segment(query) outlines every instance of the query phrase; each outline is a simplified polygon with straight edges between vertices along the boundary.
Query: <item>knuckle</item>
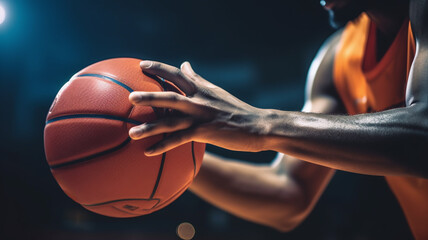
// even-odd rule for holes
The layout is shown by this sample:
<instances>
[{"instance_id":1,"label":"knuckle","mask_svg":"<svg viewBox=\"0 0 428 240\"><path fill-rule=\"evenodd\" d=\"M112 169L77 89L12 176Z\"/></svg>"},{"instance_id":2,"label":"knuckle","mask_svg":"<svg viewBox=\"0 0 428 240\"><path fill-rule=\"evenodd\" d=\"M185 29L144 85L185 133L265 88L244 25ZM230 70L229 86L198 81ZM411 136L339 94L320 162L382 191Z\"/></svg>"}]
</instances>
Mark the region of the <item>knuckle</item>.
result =
<instances>
[{"instance_id":1,"label":"knuckle","mask_svg":"<svg viewBox=\"0 0 428 240\"><path fill-rule=\"evenodd\" d=\"M173 73L175 75L180 77L183 76L181 70L177 68L174 68Z\"/></svg>"},{"instance_id":2,"label":"knuckle","mask_svg":"<svg viewBox=\"0 0 428 240\"><path fill-rule=\"evenodd\" d=\"M184 80L188 79L185 74L181 71L182 70L177 68L175 72L175 75L179 78Z\"/></svg>"},{"instance_id":3,"label":"knuckle","mask_svg":"<svg viewBox=\"0 0 428 240\"><path fill-rule=\"evenodd\" d=\"M135 98L138 98L138 100L143 101L148 101L152 99L153 97L151 93L145 92L140 92L136 93L133 93L133 99L135 95Z\"/></svg>"},{"instance_id":4,"label":"knuckle","mask_svg":"<svg viewBox=\"0 0 428 240\"><path fill-rule=\"evenodd\" d=\"M154 129L154 125L152 124L145 124L145 125L141 127L140 131L142 132L146 132L150 131Z\"/></svg>"},{"instance_id":5,"label":"knuckle","mask_svg":"<svg viewBox=\"0 0 428 240\"><path fill-rule=\"evenodd\" d=\"M165 141L161 141L163 142L159 142L156 146L157 151L158 150L161 150L165 148L166 146L166 145Z\"/></svg>"},{"instance_id":6,"label":"knuckle","mask_svg":"<svg viewBox=\"0 0 428 240\"><path fill-rule=\"evenodd\" d=\"M177 102L179 99L178 95L174 93L170 93L167 98L168 98L169 101L173 102Z\"/></svg>"},{"instance_id":7,"label":"knuckle","mask_svg":"<svg viewBox=\"0 0 428 240\"><path fill-rule=\"evenodd\" d=\"M161 68L161 63L156 61L152 61L152 63L150 67L152 69L157 69Z\"/></svg>"},{"instance_id":8,"label":"knuckle","mask_svg":"<svg viewBox=\"0 0 428 240\"><path fill-rule=\"evenodd\" d=\"M198 79L201 78L200 75L194 72L192 72L191 75L194 79Z\"/></svg>"},{"instance_id":9,"label":"knuckle","mask_svg":"<svg viewBox=\"0 0 428 240\"><path fill-rule=\"evenodd\" d=\"M154 94L149 93L151 94L146 94L146 98L148 102L149 101L152 102L155 98Z\"/></svg>"}]
</instances>

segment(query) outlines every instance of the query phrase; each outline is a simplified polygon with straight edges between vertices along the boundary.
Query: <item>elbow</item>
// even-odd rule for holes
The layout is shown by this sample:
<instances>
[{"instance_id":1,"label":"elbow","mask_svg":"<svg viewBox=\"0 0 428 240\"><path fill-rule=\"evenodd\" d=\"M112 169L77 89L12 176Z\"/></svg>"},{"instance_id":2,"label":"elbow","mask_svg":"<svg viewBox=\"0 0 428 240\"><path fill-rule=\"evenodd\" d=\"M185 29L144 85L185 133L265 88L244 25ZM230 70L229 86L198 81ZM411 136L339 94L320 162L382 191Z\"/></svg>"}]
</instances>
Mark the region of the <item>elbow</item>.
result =
<instances>
[{"instance_id":1,"label":"elbow","mask_svg":"<svg viewBox=\"0 0 428 240\"><path fill-rule=\"evenodd\" d=\"M280 222L275 223L271 225L271 227L280 232L287 233L285 232L290 232L297 228L303 222L307 215L302 214L302 215L295 217L292 218L288 217L288 218L284 220L284 219Z\"/></svg>"},{"instance_id":2,"label":"elbow","mask_svg":"<svg viewBox=\"0 0 428 240\"><path fill-rule=\"evenodd\" d=\"M283 224L275 226L273 226L273 228L280 232L285 233L290 232L296 228L300 225L300 223L296 223L294 224Z\"/></svg>"},{"instance_id":3,"label":"elbow","mask_svg":"<svg viewBox=\"0 0 428 240\"><path fill-rule=\"evenodd\" d=\"M300 199L298 200L300 201L292 203L292 208L289 203L284 207L284 211L282 211L282 214L271 220L269 226L275 229L280 232L290 232L297 228L306 218L312 210L312 204L308 201Z\"/></svg>"},{"instance_id":4,"label":"elbow","mask_svg":"<svg viewBox=\"0 0 428 240\"><path fill-rule=\"evenodd\" d=\"M256 223L257 222L272 228L280 232L290 232L297 228L305 219L308 216L316 202L316 198L310 194L304 184L303 184L287 174L283 168L285 164L278 164L273 165L274 175L277 177L275 183L278 184L278 188L269 195L269 201L264 202L266 205L261 210L256 218Z\"/></svg>"},{"instance_id":5,"label":"elbow","mask_svg":"<svg viewBox=\"0 0 428 240\"><path fill-rule=\"evenodd\" d=\"M299 213L301 214L296 214L296 216L287 216L287 219L283 219L272 227L278 231L281 232L285 233L286 232L290 232L297 228L306 218L309 212L308 210L306 211Z\"/></svg>"}]
</instances>

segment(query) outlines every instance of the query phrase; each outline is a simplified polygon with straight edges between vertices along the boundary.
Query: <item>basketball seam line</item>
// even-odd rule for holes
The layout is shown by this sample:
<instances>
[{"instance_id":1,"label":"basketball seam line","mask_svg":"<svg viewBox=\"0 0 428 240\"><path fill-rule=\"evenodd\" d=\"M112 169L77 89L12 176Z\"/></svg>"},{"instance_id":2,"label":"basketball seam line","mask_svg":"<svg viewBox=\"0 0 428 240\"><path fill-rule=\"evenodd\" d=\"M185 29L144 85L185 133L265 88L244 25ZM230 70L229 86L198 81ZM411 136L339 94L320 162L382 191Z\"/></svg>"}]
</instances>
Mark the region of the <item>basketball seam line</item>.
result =
<instances>
[{"instance_id":1,"label":"basketball seam line","mask_svg":"<svg viewBox=\"0 0 428 240\"><path fill-rule=\"evenodd\" d=\"M159 205L159 204L161 201L161 199L157 198L148 199L144 198L139 199L137 198L125 199L121 199L113 200L105 202L92 204L80 204L86 207L93 207L100 206L111 203L116 202L132 200L136 201L141 200L156 200L157 202L152 208L143 210L151 210L159 206L163 207L164 206L166 202L170 201L171 199L175 197L182 191L188 188L192 182L191 180L190 182L186 183L186 185L177 191L177 192L167 199L163 201L163 203Z\"/></svg>"},{"instance_id":2,"label":"basketball seam line","mask_svg":"<svg viewBox=\"0 0 428 240\"><path fill-rule=\"evenodd\" d=\"M192 182L193 181L189 181L186 185L179 190L170 197L162 202L162 204L160 200L155 206L151 209L156 208L160 206L161 208L165 206L166 206L165 203L166 203L175 197L180 194L183 194L185 192ZM171 202L169 203L166 205L170 204Z\"/></svg>"},{"instance_id":3,"label":"basketball seam line","mask_svg":"<svg viewBox=\"0 0 428 240\"><path fill-rule=\"evenodd\" d=\"M132 215L137 217L138 216L142 215L140 214L134 213L123 210L115 206L111 206L112 208L124 213Z\"/></svg>"},{"instance_id":4,"label":"basketball seam line","mask_svg":"<svg viewBox=\"0 0 428 240\"><path fill-rule=\"evenodd\" d=\"M128 199L118 199L104 202L92 204L82 204L83 206L90 207L94 207L111 203L119 202L124 201L143 201L154 200L159 202L160 200L161 199L154 198L150 199L144 198L130 198Z\"/></svg>"},{"instance_id":5,"label":"basketball seam line","mask_svg":"<svg viewBox=\"0 0 428 240\"><path fill-rule=\"evenodd\" d=\"M46 120L46 125L53 122L66 119L75 118L80 118L79 115L82 118L103 118L107 119L118 120L138 125L142 124L143 123L128 118L128 119L115 116L111 115L93 114L76 114L74 115L67 115L51 119L47 121ZM86 74L81 74L76 76L76 78L79 77L94 77L104 79L112 82L124 88L130 92L134 91L132 88L125 84L111 77L99 74L88 73ZM148 74L146 74L157 82L158 82L161 87L162 87L162 91L165 91L166 83L164 79L162 78L160 79L156 76ZM153 107L151 106L152 110L154 111L155 115L159 116L158 108ZM132 113L132 108L135 106L132 106L131 111Z\"/></svg>"},{"instance_id":6,"label":"basketball seam line","mask_svg":"<svg viewBox=\"0 0 428 240\"><path fill-rule=\"evenodd\" d=\"M156 181L152 192L150 196L150 199L154 199L153 198L157 190L162 174L163 170L166 157L166 152L162 154L162 157L158 173Z\"/></svg>"},{"instance_id":7,"label":"basketball seam line","mask_svg":"<svg viewBox=\"0 0 428 240\"><path fill-rule=\"evenodd\" d=\"M118 80L111 77L99 74L92 73L88 73L86 74L81 74L76 76L76 78L81 77L92 77L104 79L114 83L124 88L131 93L135 91L130 87L124 83ZM153 75L150 75L143 72L143 74L144 74L148 76L157 82L163 89L163 91L165 90L164 81L159 80L159 78ZM158 115L157 110L155 107L150 106L155 113L157 115ZM133 105L132 109L134 107Z\"/></svg>"},{"instance_id":8,"label":"basketball seam line","mask_svg":"<svg viewBox=\"0 0 428 240\"><path fill-rule=\"evenodd\" d=\"M75 76L78 77L94 77L104 79L112 82L126 89L127 91L131 92L135 91L132 88L125 84L115 79L114 78L99 74L87 73L89 74L83 74Z\"/></svg>"},{"instance_id":9,"label":"basketball seam line","mask_svg":"<svg viewBox=\"0 0 428 240\"><path fill-rule=\"evenodd\" d=\"M163 170L165 160L166 156L166 152L165 151L162 155L161 163L159 169L156 181L152 192L150 196L150 198L151 200L154 196L157 190ZM162 91L165 91L165 82L162 77L161 79L160 86L162 87ZM156 110L158 109L154 108L153 109L153 110L159 119L159 114ZM163 134L163 139L161 140L165 139L166 134ZM163 115L165 115L165 111L164 110ZM158 79L156 76L154 79ZM155 207L157 205L156 203Z\"/></svg>"},{"instance_id":10,"label":"basketball seam line","mask_svg":"<svg viewBox=\"0 0 428 240\"><path fill-rule=\"evenodd\" d=\"M196 162L194 150L194 141L192 141L191 144L192 156L193 162L194 172L193 179L195 178L196 174Z\"/></svg>"},{"instance_id":11,"label":"basketball seam line","mask_svg":"<svg viewBox=\"0 0 428 240\"><path fill-rule=\"evenodd\" d=\"M114 152L121 149L122 148L128 144L131 140L131 139L129 136L127 139L118 145L116 146L101 152L96 153L85 157L70 161L63 163L49 165L50 169L56 169L72 165L80 163L85 162L94 158L100 157L100 156Z\"/></svg>"},{"instance_id":12,"label":"basketball seam line","mask_svg":"<svg viewBox=\"0 0 428 240\"><path fill-rule=\"evenodd\" d=\"M140 122L132 119L126 118L124 118L112 115L102 114L73 114L71 115L66 115L54 118L47 121L46 120L46 125L47 125L53 122L69 119L84 118L97 118L102 119L115 120L129 123L137 125L143 124Z\"/></svg>"},{"instance_id":13,"label":"basketball seam line","mask_svg":"<svg viewBox=\"0 0 428 240\"><path fill-rule=\"evenodd\" d=\"M128 118L123 118L111 115L91 114L77 114L73 115L68 115L59 117L46 121L46 125L53 122L67 119L78 118L99 118L115 120L126 122L138 125L143 124L139 122ZM93 158L101 156L118 150L126 145L132 140L128 137L126 140L117 146L102 152L98 153L76 160L70 161L66 163L50 165L50 169L54 169L62 167L79 163L89 160ZM110 77L98 74L82 74L75 77L84 77L86 76L91 77L95 77L103 79L108 80L124 88L130 92L133 92L134 90L125 84L117 80ZM153 198L155 194L158 187L163 170L166 154L167 153L163 153L161 163L158 174L156 182L152 194L148 200L156 200L159 202L155 206L159 204L160 200ZM165 92L165 81L161 78L160 84ZM195 172L195 164L193 148L193 141L192 143L192 155L194 163L194 174ZM93 205L84 205L87 206L93 206L102 205L110 202ZM116 200L112 202L121 201L122 200ZM152 108L156 114L155 108ZM158 80L157 78L154 79Z\"/></svg>"}]
</instances>

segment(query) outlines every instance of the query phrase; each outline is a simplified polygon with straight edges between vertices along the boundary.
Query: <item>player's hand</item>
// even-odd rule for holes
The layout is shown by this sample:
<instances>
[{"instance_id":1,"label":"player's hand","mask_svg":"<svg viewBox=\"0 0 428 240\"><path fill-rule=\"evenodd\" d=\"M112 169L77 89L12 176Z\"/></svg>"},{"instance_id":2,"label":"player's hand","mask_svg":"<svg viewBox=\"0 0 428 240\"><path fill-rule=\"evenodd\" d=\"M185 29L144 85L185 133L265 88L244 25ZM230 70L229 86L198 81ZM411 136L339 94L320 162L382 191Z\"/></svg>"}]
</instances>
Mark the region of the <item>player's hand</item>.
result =
<instances>
[{"instance_id":1,"label":"player's hand","mask_svg":"<svg viewBox=\"0 0 428 240\"><path fill-rule=\"evenodd\" d=\"M264 150L264 137L266 128L262 122L264 110L253 107L243 102L224 90L212 84L194 72L190 64L186 62L181 65L181 69L162 63L151 61L142 61L140 65L144 72L167 79L180 88L187 95L184 96L174 92L132 92L129 97L131 103L135 105L168 108L178 111L183 114L176 114L131 128L129 132L130 137L135 140L163 133L169 133L166 138L146 150L146 155L158 155L187 142L194 141L208 143L232 150L247 151L259 151Z\"/></svg>"}]
</instances>

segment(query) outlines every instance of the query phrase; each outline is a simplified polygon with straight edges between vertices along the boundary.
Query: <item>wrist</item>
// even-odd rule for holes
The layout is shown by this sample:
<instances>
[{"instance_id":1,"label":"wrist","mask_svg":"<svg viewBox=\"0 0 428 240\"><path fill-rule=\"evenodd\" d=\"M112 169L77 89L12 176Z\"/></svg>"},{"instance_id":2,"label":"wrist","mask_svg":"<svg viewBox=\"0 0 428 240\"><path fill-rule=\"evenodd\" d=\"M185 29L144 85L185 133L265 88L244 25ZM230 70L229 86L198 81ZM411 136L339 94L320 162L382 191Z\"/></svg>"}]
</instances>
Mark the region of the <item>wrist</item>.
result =
<instances>
[{"instance_id":1,"label":"wrist","mask_svg":"<svg viewBox=\"0 0 428 240\"><path fill-rule=\"evenodd\" d=\"M259 113L261 113L261 117L257 124L259 125L260 133L263 145L263 150L265 151L269 150L278 151L280 147L278 146L286 139L288 131L286 127L291 125L286 122L290 120L289 119L288 112L271 109L264 109Z\"/></svg>"},{"instance_id":2,"label":"wrist","mask_svg":"<svg viewBox=\"0 0 428 240\"><path fill-rule=\"evenodd\" d=\"M271 109L263 109L257 108L251 113L255 115L252 118L252 123L250 128L251 134L255 135L257 140L257 144L260 149L256 149L256 151L264 151L271 150L270 147L271 138L270 136L272 133L272 119L275 118L275 113L276 112Z\"/></svg>"}]
</instances>

